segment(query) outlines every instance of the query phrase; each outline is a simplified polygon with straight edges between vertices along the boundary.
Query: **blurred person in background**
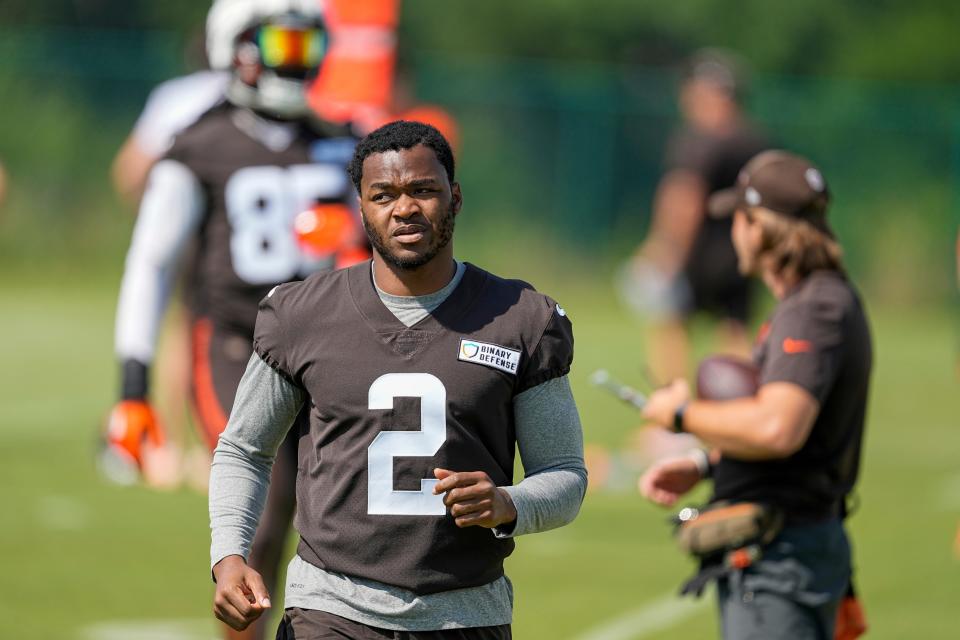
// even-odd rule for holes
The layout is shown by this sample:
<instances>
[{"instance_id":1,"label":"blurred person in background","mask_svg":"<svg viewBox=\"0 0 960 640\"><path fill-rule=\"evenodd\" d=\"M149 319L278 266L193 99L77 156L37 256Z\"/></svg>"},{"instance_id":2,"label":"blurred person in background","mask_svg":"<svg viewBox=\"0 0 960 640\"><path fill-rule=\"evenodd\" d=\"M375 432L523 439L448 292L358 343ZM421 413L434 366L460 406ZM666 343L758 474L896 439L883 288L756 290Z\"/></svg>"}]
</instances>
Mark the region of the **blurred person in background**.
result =
<instances>
[{"instance_id":1,"label":"blurred person in background","mask_svg":"<svg viewBox=\"0 0 960 640\"><path fill-rule=\"evenodd\" d=\"M730 238L731 220L708 217L707 204L710 195L733 185L741 168L752 157L769 146L765 135L752 123L742 107L748 85L745 68L734 54L709 48L695 54L686 64L679 94L679 105L684 124L668 140L665 155L666 170L657 186L649 234L621 274L620 286L623 299L648 325L646 340L650 381L654 386L689 373L691 319L702 311L718 321L719 352L746 357L750 349L746 327L752 308L751 280L737 272L737 260ZM643 428L636 431L624 450L615 454L594 446L588 452L592 489L632 486L635 476L652 461L691 448L694 439Z\"/></svg>"},{"instance_id":2,"label":"blurred person in background","mask_svg":"<svg viewBox=\"0 0 960 640\"><path fill-rule=\"evenodd\" d=\"M140 202L148 175L154 164L170 149L176 137L210 109L223 100L231 74L224 70L215 71L208 69L203 32L190 39L184 53L187 66L199 69L191 73L165 81L151 91L144 107L133 128L113 160L111 174L115 192L125 202L132 205ZM198 489L205 489L210 458L205 447L190 446L188 413L190 390L191 346L190 333L190 312L178 300L170 308L163 337L156 359L157 383L157 411L170 437L162 454L158 451L144 476L145 482L156 487L172 487L185 480ZM190 281L182 278L180 286L186 288ZM187 257L181 270L189 270ZM189 291L182 291L182 297L189 298Z\"/></svg>"},{"instance_id":3,"label":"blurred person in background","mask_svg":"<svg viewBox=\"0 0 960 640\"><path fill-rule=\"evenodd\" d=\"M678 99L684 125L669 139L665 158L666 171L657 187L650 232L632 262L625 287L636 290L627 296L653 324L647 344L653 376L662 381L686 375L689 357L689 320L698 312L707 312L720 322L721 351L747 355L750 347L745 333L752 302L749 280L737 271L736 256L730 240L730 221L713 219L706 215L707 202L711 194L733 185L741 168L755 155L769 146L765 136L750 122L741 105L748 86L741 63L731 54L717 50L703 50L692 57L686 68Z\"/></svg>"},{"instance_id":4,"label":"blurred person in background","mask_svg":"<svg viewBox=\"0 0 960 640\"><path fill-rule=\"evenodd\" d=\"M230 74L223 99L178 135L164 156L151 168L126 263L117 310L116 351L122 365L121 401L111 413L108 452L132 468L149 460L149 452L165 441L149 402L149 374L159 325L166 307L171 282L185 249L194 242L196 254L185 277L189 280L193 357L192 394L205 441L212 450L225 426L239 381L250 356L258 303L274 286L335 265L338 256L355 248L362 236L358 218L347 203L353 204L346 169L356 141L349 129L317 119L307 105L304 87L319 70L329 38L317 0L216 0L207 17L207 45L211 68ZM250 561L272 586L276 581L281 556L295 506L296 434L292 432L279 449L264 516L254 538ZM224 627L228 637L264 638L262 622L240 635ZM313 214L301 225L303 211Z\"/></svg>"},{"instance_id":5,"label":"blurred person in background","mask_svg":"<svg viewBox=\"0 0 960 640\"><path fill-rule=\"evenodd\" d=\"M654 464L639 481L642 494L657 504L672 505L707 476L713 479L712 506L728 503L762 505L767 525L749 541L738 540L703 558L702 570L684 589L699 593L708 581L717 580L723 638L833 639L835 624L854 621L860 609L850 597L852 568L849 542L843 525L847 498L857 481L872 362L872 343L867 319L857 291L844 272L840 248L826 219L830 192L819 170L803 158L783 151L767 151L750 160L733 188L713 195L710 212L723 216L733 215L732 237L741 273L760 277L779 302L759 334L753 357L759 371L759 388L753 396L724 401L694 400L683 377L650 395L643 416L670 431L693 434L712 449L709 461L702 455L673 457Z\"/></svg>"}]
</instances>

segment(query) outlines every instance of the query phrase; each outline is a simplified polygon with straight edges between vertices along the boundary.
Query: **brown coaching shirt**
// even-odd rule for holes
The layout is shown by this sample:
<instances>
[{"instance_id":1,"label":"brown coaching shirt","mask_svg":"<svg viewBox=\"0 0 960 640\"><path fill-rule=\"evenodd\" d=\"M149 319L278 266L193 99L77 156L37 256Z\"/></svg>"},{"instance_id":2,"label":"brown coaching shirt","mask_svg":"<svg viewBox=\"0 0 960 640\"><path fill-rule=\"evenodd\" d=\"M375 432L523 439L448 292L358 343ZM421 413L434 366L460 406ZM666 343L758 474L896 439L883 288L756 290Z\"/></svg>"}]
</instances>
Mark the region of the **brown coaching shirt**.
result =
<instances>
[{"instance_id":1,"label":"brown coaching shirt","mask_svg":"<svg viewBox=\"0 0 960 640\"><path fill-rule=\"evenodd\" d=\"M760 384L789 381L808 391L820 403L820 410L807 440L801 449L786 459L755 461L738 460L724 455L715 469L715 500L771 502L785 510L789 521L804 522L820 520L839 514L843 497L850 492L857 478L872 362L872 344L867 320L858 294L843 274L832 271L818 271L801 281L778 305L759 336L753 359L760 368Z\"/></svg>"},{"instance_id":2,"label":"brown coaching shirt","mask_svg":"<svg viewBox=\"0 0 960 640\"><path fill-rule=\"evenodd\" d=\"M572 327L560 305L522 282L501 279L468 263L461 283L441 305L420 322L408 328L382 304L372 281L369 261L341 271L314 275L305 281L280 286L261 302L254 347L260 357L310 396L308 421L301 421L296 525L301 538L297 554L320 569L373 580L423 594L483 585L503 576L502 560L513 551L513 540L498 538L482 527L457 528L439 497L432 494L434 467L486 472L497 486L512 485L515 444L512 404L515 395L569 372L573 354Z\"/></svg>"}]
</instances>

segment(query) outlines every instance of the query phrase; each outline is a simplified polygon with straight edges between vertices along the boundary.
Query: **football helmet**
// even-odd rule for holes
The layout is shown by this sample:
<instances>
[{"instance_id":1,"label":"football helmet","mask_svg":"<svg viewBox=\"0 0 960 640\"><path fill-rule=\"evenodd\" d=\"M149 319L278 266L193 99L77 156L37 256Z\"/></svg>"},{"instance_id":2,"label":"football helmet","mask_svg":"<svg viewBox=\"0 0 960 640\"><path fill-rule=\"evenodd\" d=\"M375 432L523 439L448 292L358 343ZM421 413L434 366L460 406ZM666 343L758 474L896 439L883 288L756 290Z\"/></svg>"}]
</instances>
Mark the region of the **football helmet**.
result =
<instances>
[{"instance_id":1,"label":"football helmet","mask_svg":"<svg viewBox=\"0 0 960 640\"><path fill-rule=\"evenodd\" d=\"M213 69L233 71L233 77L226 93L230 102L283 119L293 119L309 114L304 85L316 75L328 47L329 35L324 25L321 0L216 0L208 15L206 29L208 58Z\"/></svg>"}]
</instances>

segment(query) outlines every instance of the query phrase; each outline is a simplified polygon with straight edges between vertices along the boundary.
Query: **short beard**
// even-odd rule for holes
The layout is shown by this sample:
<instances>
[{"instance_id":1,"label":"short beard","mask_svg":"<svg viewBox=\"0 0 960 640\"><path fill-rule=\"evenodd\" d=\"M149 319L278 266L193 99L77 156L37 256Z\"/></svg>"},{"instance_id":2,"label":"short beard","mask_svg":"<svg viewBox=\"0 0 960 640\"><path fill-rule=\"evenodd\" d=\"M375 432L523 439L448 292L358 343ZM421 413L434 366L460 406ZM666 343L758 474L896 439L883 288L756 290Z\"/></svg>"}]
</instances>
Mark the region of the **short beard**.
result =
<instances>
[{"instance_id":1,"label":"short beard","mask_svg":"<svg viewBox=\"0 0 960 640\"><path fill-rule=\"evenodd\" d=\"M371 244L384 261L397 269L409 271L418 269L428 263L436 257L440 251L448 245L452 239L455 226L455 216L452 205L447 214L440 222L434 241L424 254L408 258L402 258L390 252L383 238L373 229L368 225L365 217L361 216L364 228Z\"/></svg>"}]
</instances>

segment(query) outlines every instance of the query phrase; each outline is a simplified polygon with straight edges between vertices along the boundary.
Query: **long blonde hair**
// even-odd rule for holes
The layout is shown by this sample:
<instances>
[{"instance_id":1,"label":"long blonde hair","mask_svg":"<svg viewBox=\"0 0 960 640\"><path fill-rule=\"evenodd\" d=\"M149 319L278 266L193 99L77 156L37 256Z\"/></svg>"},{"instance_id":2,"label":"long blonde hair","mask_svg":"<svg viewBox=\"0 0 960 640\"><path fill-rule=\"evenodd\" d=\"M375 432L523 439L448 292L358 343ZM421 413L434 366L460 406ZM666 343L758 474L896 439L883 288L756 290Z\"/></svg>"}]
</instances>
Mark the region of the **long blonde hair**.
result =
<instances>
[{"instance_id":1,"label":"long blonde hair","mask_svg":"<svg viewBox=\"0 0 960 640\"><path fill-rule=\"evenodd\" d=\"M752 207L747 210L747 217L761 225L761 241L758 259L766 263L774 273L802 278L817 270L829 270L844 271L842 259L843 251L826 224L825 219L811 221L789 217L761 207Z\"/></svg>"}]
</instances>

